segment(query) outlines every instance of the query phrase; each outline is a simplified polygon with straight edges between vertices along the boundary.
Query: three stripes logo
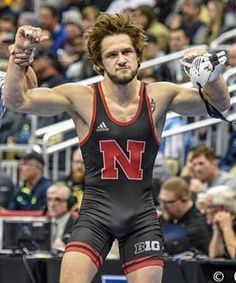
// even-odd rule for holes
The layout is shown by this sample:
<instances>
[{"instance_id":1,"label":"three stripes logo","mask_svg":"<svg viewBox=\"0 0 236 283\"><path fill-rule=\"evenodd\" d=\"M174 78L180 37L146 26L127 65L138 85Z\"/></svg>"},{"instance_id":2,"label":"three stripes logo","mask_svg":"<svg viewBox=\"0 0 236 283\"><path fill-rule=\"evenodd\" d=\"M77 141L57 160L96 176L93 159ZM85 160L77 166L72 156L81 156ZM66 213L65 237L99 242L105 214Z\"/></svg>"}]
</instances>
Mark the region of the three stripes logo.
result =
<instances>
[{"instance_id":1,"label":"three stripes logo","mask_svg":"<svg viewBox=\"0 0 236 283\"><path fill-rule=\"evenodd\" d=\"M106 125L105 122L101 122L103 123L100 123L96 129L96 132L102 132L109 131L109 129Z\"/></svg>"}]
</instances>

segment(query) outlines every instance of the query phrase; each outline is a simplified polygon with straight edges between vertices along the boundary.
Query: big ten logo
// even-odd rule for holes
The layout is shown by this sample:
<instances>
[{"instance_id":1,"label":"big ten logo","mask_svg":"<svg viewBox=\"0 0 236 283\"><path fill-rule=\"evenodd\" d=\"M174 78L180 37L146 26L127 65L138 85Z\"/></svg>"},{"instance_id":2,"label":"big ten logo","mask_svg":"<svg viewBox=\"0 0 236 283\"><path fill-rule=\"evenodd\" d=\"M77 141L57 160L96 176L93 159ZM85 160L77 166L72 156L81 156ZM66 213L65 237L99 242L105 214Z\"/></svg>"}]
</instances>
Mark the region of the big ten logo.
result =
<instances>
[{"instance_id":1,"label":"big ten logo","mask_svg":"<svg viewBox=\"0 0 236 283\"><path fill-rule=\"evenodd\" d=\"M140 242L134 245L135 249L135 254L138 254L143 252L152 251L160 251L160 243L157 241L146 241L144 242Z\"/></svg>"}]
</instances>

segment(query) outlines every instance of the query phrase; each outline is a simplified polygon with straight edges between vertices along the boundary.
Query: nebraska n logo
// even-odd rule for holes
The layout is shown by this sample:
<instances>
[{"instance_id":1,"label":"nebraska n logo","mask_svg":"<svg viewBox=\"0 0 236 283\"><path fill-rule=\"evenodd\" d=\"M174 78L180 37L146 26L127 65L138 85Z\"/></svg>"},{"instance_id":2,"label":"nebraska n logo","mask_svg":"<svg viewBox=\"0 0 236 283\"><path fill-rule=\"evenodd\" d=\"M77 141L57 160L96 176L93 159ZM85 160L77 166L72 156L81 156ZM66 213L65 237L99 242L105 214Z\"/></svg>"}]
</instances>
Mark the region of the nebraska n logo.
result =
<instances>
[{"instance_id":1,"label":"nebraska n logo","mask_svg":"<svg viewBox=\"0 0 236 283\"><path fill-rule=\"evenodd\" d=\"M142 159L142 155L145 149L145 142L143 141L128 140L126 148L129 154L128 158L126 154L115 140L104 140L99 142L100 146L100 151L103 155L103 163L104 165L102 171L102 179L118 179L118 173L117 163L118 163L129 180L142 180L143 176L143 169L141 169Z\"/></svg>"}]
</instances>

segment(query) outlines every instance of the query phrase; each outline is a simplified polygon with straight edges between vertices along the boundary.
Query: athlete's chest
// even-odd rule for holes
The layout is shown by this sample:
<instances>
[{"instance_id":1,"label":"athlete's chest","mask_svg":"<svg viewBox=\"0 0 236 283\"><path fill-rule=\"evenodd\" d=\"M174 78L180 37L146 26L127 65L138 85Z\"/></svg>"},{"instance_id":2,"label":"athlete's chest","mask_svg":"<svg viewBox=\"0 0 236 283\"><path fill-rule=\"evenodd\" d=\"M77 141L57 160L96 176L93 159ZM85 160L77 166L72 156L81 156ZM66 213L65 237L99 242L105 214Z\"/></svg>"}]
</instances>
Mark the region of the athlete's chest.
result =
<instances>
[{"instance_id":1,"label":"athlete's chest","mask_svg":"<svg viewBox=\"0 0 236 283\"><path fill-rule=\"evenodd\" d=\"M134 103L131 103L123 105L118 104L118 103L111 102L105 106L105 110L107 115L111 118L117 121L123 122L124 123L129 122L133 120L136 115L137 117L139 110L139 104L138 102Z\"/></svg>"}]
</instances>

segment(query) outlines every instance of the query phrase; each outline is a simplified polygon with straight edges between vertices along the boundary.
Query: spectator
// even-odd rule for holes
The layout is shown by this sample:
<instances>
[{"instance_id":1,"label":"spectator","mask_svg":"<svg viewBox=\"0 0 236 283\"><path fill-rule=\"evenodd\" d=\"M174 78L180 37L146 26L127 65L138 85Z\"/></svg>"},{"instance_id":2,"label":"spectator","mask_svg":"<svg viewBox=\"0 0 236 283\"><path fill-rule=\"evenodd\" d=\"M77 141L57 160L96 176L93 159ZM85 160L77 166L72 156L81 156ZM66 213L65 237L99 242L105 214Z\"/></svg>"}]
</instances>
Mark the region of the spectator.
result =
<instances>
[{"instance_id":1,"label":"spectator","mask_svg":"<svg viewBox=\"0 0 236 283\"><path fill-rule=\"evenodd\" d=\"M169 71L165 64L162 64L157 66L153 66L139 70L138 73L138 78L141 80L148 82L152 82L159 81L168 80L170 77ZM158 48L157 43L157 39L155 36L147 34L147 44L144 49L143 54L143 59L144 61L162 57L166 54Z\"/></svg>"},{"instance_id":2,"label":"spectator","mask_svg":"<svg viewBox=\"0 0 236 283\"><path fill-rule=\"evenodd\" d=\"M54 6L48 5L45 4L40 7L39 14L39 18L43 28L48 30L51 32L52 36L53 43L51 48L51 52L55 55L56 55L58 49L61 48L67 39L67 34L64 25L60 23L60 21L59 14L57 10Z\"/></svg>"},{"instance_id":3,"label":"spectator","mask_svg":"<svg viewBox=\"0 0 236 283\"><path fill-rule=\"evenodd\" d=\"M94 26L96 19L99 15L100 12L98 8L94 6L90 6L83 8L82 13L83 23L83 27L84 31L85 31L90 28Z\"/></svg>"},{"instance_id":4,"label":"spectator","mask_svg":"<svg viewBox=\"0 0 236 283\"><path fill-rule=\"evenodd\" d=\"M144 5L137 7L134 11L134 19L136 23L141 25L146 32L147 33L156 37L157 41L157 45L159 49L164 51L167 49L169 37L169 31L167 27L161 23L156 19L156 16L153 10L150 6L146 5Z\"/></svg>"},{"instance_id":5,"label":"spectator","mask_svg":"<svg viewBox=\"0 0 236 283\"><path fill-rule=\"evenodd\" d=\"M236 4L235 0L229 0L225 1L225 10L224 21L224 25L223 27L224 31L229 30L233 28L235 28L235 24L236 10Z\"/></svg>"},{"instance_id":6,"label":"spectator","mask_svg":"<svg viewBox=\"0 0 236 283\"><path fill-rule=\"evenodd\" d=\"M8 110L5 115L1 125L0 144L3 144L10 143L10 141L14 142L19 142L19 136L23 126L24 117L25 115L20 113L16 113L12 111Z\"/></svg>"},{"instance_id":7,"label":"spectator","mask_svg":"<svg viewBox=\"0 0 236 283\"><path fill-rule=\"evenodd\" d=\"M67 176L63 178L63 181L67 183L67 184L72 190L77 199L76 208L80 208L82 202L84 190L84 185L85 169L84 160L83 162L82 154L80 149L78 149L74 151L72 158L71 173Z\"/></svg>"},{"instance_id":8,"label":"spectator","mask_svg":"<svg viewBox=\"0 0 236 283\"><path fill-rule=\"evenodd\" d=\"M155 160L153 171L153 180L152 191L155 205L157 206L158 204L158 198L161 186L166 181L171 177L173 176L173 173L167 163L164 157L161 152L159 152Z\"/></svg>"},{"instance_id":9,"label":"spectator","mask_svg":"<svg viewBox=\"0 0 236 283\"><path fill-rule=\"evenodd\" d=\"M191 178L194 177L192 161L192 157L193 153L197 148L201 147L205 147L205 145L200 144L190 148L187 155L185 164L183 168L182 167L181 175L185 180L188 183L190 183Z\"/></svg>"},{"instance_id":10,"label":"spectator","mask_svg":"<svg viewBox=\"0 0 236 283\"><path fill-rule=\"evenodd\" d=\"M44 161L41 155L35 152L31 152L24 155L21 159L19 165L19 175L20 179L23 183L23 186L17 188L13 195L13 197L9 205L9 209L14 210L39 210L45 207L46 203L46 194L47 188L51 185L51 181L43 176Z\"/></svg>"},{"instance_id":11,"label":"spectator","mask_svg":"<svg viewBox=\"0 0 236 283\"><path fill-rule=\"evenodd\" d=\"M204 254L208 254L209 233L207 224L204 217L196 208L193 203L191 193L189 189L188 185L182 178L178 177L172 177L163 184L160 191L159 198L160 205L162 213L161 220L161 227L163 231L164 241L165 243L167 236L165 232L168 225L173 225L177 227L180 226L185 227L186 231L186 239L184 245L179 245L178 239L175 246L175 238L172 243L166 243L168 253L168 244L172 244L171 254L175 254L189 250L194 250L199 251ZM180 241L184 241L184 239L180 239Z\"/></svg>"},{"instance_id":12,"label":"spectator","mask_svg":"<svg viewBox=\"0 0 236 283\"><path fill-rule=\"evenodd\" d=\"M188 47L190 42L190 36L186 30L181 27L178 28L170 30L169 49L170 53L177 52L182 50ZM168 67L170 77L169 78L170 81L176 83L184 83L189 81L189 78L184 71L179 59L177 59L166 63L167 69Z\"/></svg>"},{"instance_id":13,"label":"spectator","mask_svg":"<svg viewBox=\"0 0 236 283\"><path fill-rule=\"evenodd\" d=\"M211 0L207 2L207 7L209 18L209 22L207 36L206 42L209 44L215 39L218 37L221 32L224 18L224 5L223 1L219 0Z\"/></svg>"},{"instance_id":14,"label":"spectator","mask_svg":"<svg viewBox=\"0 0 236 283\"><path fill-rule=\"evenodd\" d=\"M169 26L170 23L172 19L179 11L181 1L177 0L156 0L155 8L155 12L159 21L167 26Z\"/></svg>"},{"instance_id":15,"label":"spectator","mask_svg":"<svg viewBox=\"0 0 236 283\"><path fill-rule=\"evenodd\" d=\"M33 68L37 76L39 86L46 87L54 87L61 84L65 83L66 81L63 75L64 70L62 66L57 59L57 57L52 54L49 50L45 48L42 48L37 50L34 60L33 64Z\"/></svg>"},{"instance_id":16,"label":"spectator","mask_svg":"<svg viewBox=\"0 0 236 283\"><path fill-rule=\"evenodd\" d=\"M226 258L235 259L236 257L236 217L235 219L236 211L236 194L235 190L229 187L225 186L217 186L209 189L206 194L207 195L206 202L206 212L208 223L212 225L213 229L213 234L209 246L209 256L212 258L222 257Z\"/></svg>"},{"instance_id":17,"label":"spectator","mask_svg":"<svg viewBox=\"0 0 236 283\"><path fill-rule=\"evenodd\" d=\"M48 49L42 48L37 51L35 55L35 59L33 63L33 68L37 76L38 80L38 85L42 87L54 87L58 85L62 84L66 82L66 80L63 75L64 70L62 66L55 56L51 54L51 53ZM51 117L39 117L38 122L38 126L39 128L47 126L61 121L69 118L69 117L66 113L62 113L62 114L55 115Z\"/></svg>"},{"instance_id":18,"label":"spectator","mask_svg":"<svg viewBox=\"0 0 236 283\"><path fill-rule=\"evenodd\" d=\"M190 181L190 189L193 193L198 194L196 193L207 191L211 187L221 185L225 185L230 187L236 191L236 178L228 172L220 170L218 163L218 159L214 150L206 146L203 145L195 148L192 152L192 156L191 160L193 173L193 176Z\"/></svg>"},{"instance_id":19,"label":"spectator","mask_svg":"<svg viewBox=\"0 0 236 283\"><path fill-rule=\"evenodd\" d=\"M81 13L77 10L70 10L63 13L63 20L68 37L66 41L63 45L62 48L58 49L57 55L59 61L65 69L65 77L70 81L75 81L80 75L81 70L82 66L82 58L85 53L86 48L84 39L82 35L83 33L83 26L82 17Z\"/></svg>"},{"instance_id":20,"label":"spectator","mask_svg":"<svg viewBox=\"0 0 236 283\"><path fill-rule=\"evenodd\" d=\"M33 12L28 12L25 11L21 12L18 18L17 23L18 28L19 26L28 25L37 26L35 27L40 26L38 19L35 17L35 13Z\"/></svg>"},{"instance_id":21,"label":"spectator","mask_svg":"<svg viewBox=\"0 0 236 283\"><path fill-rule=\"evenodd\" d=\"M189 33L190 37L190 45L197 44L202 44L206 43L207 30L208 28L207 26L200 18L201 7L203 2L202 0L183 0L182 4L181 5L181 11L180 9L181 16L177 15L176 16L172 21L170 25L172 29L173 28L176 28L182 26Z\"/></svg>"},{"instance_id":22,"label":"spectator","mask_svg":"<svg viewBox=\"0 0 236 283\"><path fill-rule=\"evenodd\" d=\"M49 187L47 191L47 209L48 215L51 220L51 248L54 249L64 250L65 245L71 234L73 226L75 222L75 217L72 215L71 210L72 206L76 203L76 198L72 196L71 189L63 182L56 182Z\"/></svg>"},{"instance_id":23,"label":"spectator","mask_svg":"<svg viewBox=\"0 0 236 283\"><path fill-rule=\"evenodd\" d=\"M175 175L179 174L180 169L183 165L185 160L186 154L188 151L189 147L191 147L193 138L191 132L187 132L189 133L175 135L165 138L161 139L160 150L168 161L172 163L172 168L177 168L176 169L172 171L176 174ZM179 127L186 125L187 121L184 117L177 116L179 117L171 117L165 122L164 129L166 131Z\"/></svg>"},{"instance_id":24,"label":"spectator","mask_svg":"<svg viewBox=\"0 0 236 283\"><path fill-rule=\"evenodd\" d=\"M11 44L15 41L14 40L16 29L16 22L13 16L9 15L5 15L1 17L0 18L0 71L6 71L8 62L9 54L10 56L8 48L10 44Z\"/></svg>"}]
</instances>

